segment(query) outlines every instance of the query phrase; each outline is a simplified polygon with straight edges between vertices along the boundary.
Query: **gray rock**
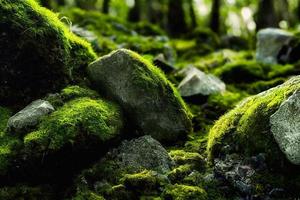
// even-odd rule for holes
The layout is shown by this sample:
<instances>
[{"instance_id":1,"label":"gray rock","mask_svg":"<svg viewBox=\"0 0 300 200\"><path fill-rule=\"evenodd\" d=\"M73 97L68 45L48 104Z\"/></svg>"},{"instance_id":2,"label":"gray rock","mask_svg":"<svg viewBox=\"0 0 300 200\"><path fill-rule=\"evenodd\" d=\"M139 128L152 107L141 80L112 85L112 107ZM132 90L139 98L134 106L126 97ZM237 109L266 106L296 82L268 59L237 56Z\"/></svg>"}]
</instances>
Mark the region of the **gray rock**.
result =
<instances>
[{"instance_id":1,"label":"gray rock","mask_svg":"<svg viewBox=\"0 0 300 200\"><path fill-rule=\"evenodd\" d=\"M198 95L208 96L212 94L224 92L226 88L225 84L219 79L213 75L209 74L205 74L205 73L196 68L191 66L184 69L180 72L178 73L184 75L185 77L181 82L178 87L178 89L180 93L183 97L187 97L191 96Z\"/></svg>"},{"instance_id":2,"label":"gray rock","mask_svg":"<svg viewBox=\"0 0 300 200\"><path fill-rule=\"evenodd\" d=\"M174 163L170 157L168 153L161 144L150 136L142 136L142 137L128 141L124 140L118 148L114 150L113 154L115 155L114 162L120 162L119 167L129 169L134 172L139 171L145 169L156 171L160 173L165 173L171 170L174 165Z\"/></svg>"},{"instance_id":3,"label":"gray rock","mask_svg":"<svg viewBox=\"0 0 300 200\"><path fill-rule=\"evenodd\" d=\"M54 111L55 110L53 106L47 101L41 100L36 100L17 113L8 120L8 124L7 125L10 131L20 132L32 127L36 126L41 118L46 115Z\"/></svg>"},{"instance_id":4,"label":"gray rock","mask_svg":"<svg viewBox=\"0 0 300 200\"><path fill-rule=\"evenodd\" d=\"M259 61L270 64L276 64L277 62L278 55L281 49L291 41L294 37L292 34L286 31L279 29L272 28L268 28L262 30L258 32L257 36L257 40L256 59Z\"/></svg>"},{"instance_id":5,"label":"gray rock","mask_svg":"<svg viewBox=\"0 0 300 200\"><path fill-rule=\"evenodd\" d=\"M124 49L120 49L109 54L92 63L88 68L89 77L96 88L101 92L105 93L118 102L123 108L130 118L132 124L136 126L140 134L145 135L150 135L154 138L160 141L169 142L175 141L184 136L191 131L191 120L185 105L172 85L160 71L154 66L137 54L131 51Z\"/></svg>"},{"instance_id":6,"label":"gray rock","mask_svg":"<svg viewBox=\"0 0 300 200\"><path fill-rule=\"evenodd\" d=\"M271 131L280 148L290 162L297 165L300 165L300 91L295 91L293 95L292 95L285 101L281 105L277 111L270 117Z\"/></svg>"}]
</instances>

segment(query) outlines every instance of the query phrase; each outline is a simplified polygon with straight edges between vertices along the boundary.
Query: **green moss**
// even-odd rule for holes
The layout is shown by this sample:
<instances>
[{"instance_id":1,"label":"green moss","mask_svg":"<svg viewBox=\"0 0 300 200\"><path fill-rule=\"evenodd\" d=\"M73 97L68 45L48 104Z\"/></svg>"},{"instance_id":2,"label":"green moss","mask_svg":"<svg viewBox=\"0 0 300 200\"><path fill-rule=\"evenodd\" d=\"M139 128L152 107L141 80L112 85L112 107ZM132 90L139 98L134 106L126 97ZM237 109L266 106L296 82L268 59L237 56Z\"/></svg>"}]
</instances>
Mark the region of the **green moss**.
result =
<instances>
[{"instance_id":1,"label":"green moss","mask_svg":"<svg viewBox=\"0 0 300 200\"><path fill-rule=\"evenodd\" d=\"M170 156L175 162L178 165L190 164L196 167L197 168L204 168L205 164L204 159L199 153L193 152L187 152L183 150L171 150L169 154Z\"/></svg>"},{"instance_id":2,"label":"green moss","mask_svg":"<svg viewBox=\"0 0 300 200\"><path fill-rule=\"evenodd\" d=\"M9 159L17 152L14 151L14 147L18 146L20 143L20 141L12 135L11 135L6 132L7 122L10 117L12 114L12 113L9 109L1 107L0 108L0 175L5 174L9 163Z\"/></svg>"},{"instance_id":3,"label":"green moss","mask_svg":"<svg viewBox=\"0 0 300 200\"><path fill-rule=\"evenodd\" d=\"M216 69L214 73L227 83L242 83L253 82L258 80L265 79L265 72L261 65L254 61L246 61L242 60L240 61L235 63L231 63L227 64L220 68Z\"/></svg>"},{"instance_id":4,"label":"green moss","mask_svg":"<svg viewBox=\"0 0 300 200\"><path fill-rule=\"evenodd\" d=\"M223 93L219 94L214 94L209 96L208 101L209 106L214 108L216 113L220 114L219 115L219 116L223 114L233 108L234 108L235 105L244 98L248 96L249 95L245 92L231 91L228 90Z\"/></svg>"},{"instance_id":5,"label":"green moss","mask_svg":"<svg viewBox=\"0 0 300 200\"><path fill-rule=\"evenodd\" d=\"M0 107L0 135L1 137L4 133L7 126L8 119L12 116L12 112L8 109L3 107Z\"/></svg>"},{"instance_id":6,"label":"green moss","mask_svg":"<svg viewBox=\"0 0 300 200\"><path fill-rule=\"evenodd\" d=\"M186 165L181 165L176 168L175 168L171 171L168 173L168 177L172 183L178 183L180 182L186 177L193 171L193 166L192 166L189 164L184 164Z\"/></svg>"},{"instance_id":7,"label":"green moss","mask_svg":"<svg viewBox=\"0 0 300 200\"><path fill-rule=\"evenodd\" d=\"M204 200L208 199L207 197L207 193L203 189L196 186L192 186L175 184L176 185L168 185L165 189L162 195L165 199L182 200Z\"/></svg>"},{"instance_id":8,"label":"green moss","mask_svg":"<svg viewBox=\"0 0 300 200\"><path fill-rule=\"evenodd\" d=\"M113 104L103 100L93 100L89 98L81 98L70 101L58 110L54 112L49 116L43 119L39 126L38 130L28 134L25 136L24 141L25 146L33 151L37 152L49 150L55 151L63 147L64 145L69 144L75 145L82 142L83 138L81 137L87 137L92 136L99 141L104 142L118 136L120 130L122 126L121 114L119 108Z\"/></svg>"},{"instance_id":9,"label":"green moss","mask_svg":"<svg viewBox=\"0 0 300 200\"><path fill-rule=\"evenodd\" d=\"M182 111L186 112L186 116L192 117L192 115L182 98L175 86L167 79L163 71L151 64L150 61L144 58L138 54L132 51L127 50L123 50L125 51L130 54L130 55L141 63L144 63L144 70L139 70L139 68L137 68L136 74L135 76L139 77L138 82L135 83L142 85L140 86L143 87L153 87L157 88L157 85L160 85L164 91L168 98L172 99L172 103L180 105L178 106L183 108ZM140 77L142 77L143 81L140 81Z\"/></svg>"},{"instance_id":10,"label":"green moss","mask_svg":"<svg viewBox=\"0 0 300 200\"><path fill-rule=\"evenodd\" d=\"M265 91L271 88L279 85L284 83L286 80L286 78L275 78L270 80L264 81L259 81L249 84L244 84L246 85L240 84L239 87L242 91L243 90L247 91L249 94L257 94L263 91Z\"/></svg>"},{"instance_id":11,"label":"green moss","mask_svg":"<svg viewBox=\"0 0 300 200\"><path fill-rule=\"evenodd\" d=\"M257 62L254 60L239 59L233 62L230 62L222 66L217 67L213 72L213 73L227 83L252 83L258 81L271 81L276 78L282 78L287 77L291 75L297 75L299 71L299 66L295 65L276 65L264 64ZM239 85L236 86L239 87Z\"/></svg>"},{"instance_id":12,"label":"green moss","mask_svg":"<svg viewBox=\"0 0 300 200\"><path fill-rule=\"evenodd\" d=\"M22 143L21 142L19 139L12 136L6 134L2 134L0 140L0 175L5 175L9 167L11 159L13 159L16 154L17 154L17 150L16 149L21 146Z\"/></svg>"},{"instance_id":13,"label":"green moss","mask_svg":"<svg viewBox=\"0 0 300 200\"><path fill-rule=\"evenodd\" d=\"M226 145L234 145L235 151L251 156L262 152L266 153L271 162L276 163L276 161L283 159L283 156L273 138L271 133L270 133L269 118L278 108L282 102L286 99L296 90L300 89L300 81L299 77L295 77L283 84L260 94L248 98L241 103L235 108L223 116L215 123L214 127L210 130L207 149L208 153L210 159L222 153L222 147Z\"/></svg>"},{"instance_id":14,"label":"green moss","mask_svg":"<svg viewBox=\"0 0 300 200\"><path fill-rule=\"evenodd\" d=\"M62 22L58 19L57 15L45 8L41 7L33 0L4 0L0 2L0 15L3 16L0 23L0 29L4 31L0 40L0 44L1 48L6 48L5 53L1 54L1 60L6 67L0 69L0 71L4 78L0 80L1 85L6 85L0 88L0 103L12 105L18 103L25 104L54 90L63 87L68 82L76 80L82 77L82 69L97 57L91 48L90 44L71 33Z\"/></svg>"},{"instance_id":15,"label":"green moss","mask_svg":"<svg viewBox=\"0 0 300 200\"><path fill-rule=\"evenodd\" d=\"M121 180L121 181L125 186L128 190L132 191L137 194L151 194L156 193L156 192L159 188L160 187L166 184L167 184L166 177L160 175L153 171L145 170L144 171L134 174L126 174Z\"/></svg>"},{"instance_id":16,"label":"green moss","mask_svg":"<svg viewBox=\"0 0 300 200\"><path fill-rule=\"evenodd\" d=\"M88 190L89 191L81 191L77 192L77 193L73 198L72 196L72 200L105 200L105 198L104 197L93 192Z\"/></svg>"},{"instance_id":17,"label":"green moss","mask_svg":"<svg viewBox=\"0 0 300 200\"><path fill-rule=\"evenodd\" d=\"M99 97L99 94L97 92L90 89L81 87L76 85L72 86L69 86L63 89L60 94L63 100L66 101L73 99L78 98L84 97L95 98Z\"/></svg>"}]
</instances>

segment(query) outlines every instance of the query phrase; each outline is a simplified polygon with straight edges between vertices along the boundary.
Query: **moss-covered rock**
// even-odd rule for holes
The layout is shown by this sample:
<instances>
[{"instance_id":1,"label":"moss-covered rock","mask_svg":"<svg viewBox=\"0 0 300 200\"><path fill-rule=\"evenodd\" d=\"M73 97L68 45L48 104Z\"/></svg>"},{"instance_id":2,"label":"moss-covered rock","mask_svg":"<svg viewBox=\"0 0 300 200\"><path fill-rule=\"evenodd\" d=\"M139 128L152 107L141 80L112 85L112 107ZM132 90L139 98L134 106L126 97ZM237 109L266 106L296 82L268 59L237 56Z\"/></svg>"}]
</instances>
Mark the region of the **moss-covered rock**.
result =
<instances>
[{"instance_id":1,"label":"moss-covered rock","mask_svg":"<svg viewBox=\"0 0 300 200\"><path fill-rule=\"evenodd\" d=\"M134 192L137 196L149 194L153 194L157 193L158 190L159 192L159 188L165 185L169 182L166 176L164 176L153 171L152 171L145 170L141 172L136 174L127 174L123 177L121 181L122 181L127 189Z\"/></svg>"},{"instance_id":2,"label":"moss-covered rock","mask_svg":"<svg viewBox=\"0 0 300 200\"><path fill-rule=\"evenodd\" d=\"M207 200L207 193L201 188L196 186L192 186L176 184L175 185L171 185L167 186L162 195L165 199L180 200Z\"/></svg>"},{"instance_id":3,"label":"moss-covered rock","mask_svg":"<svg viewBox=\"0 0 300 200\"><path fill-rule=\"evenodd\" d=\"M40 182L46 180L49 182L63 182L62 179L66 181L78 170L80 170L85 166L96 160L107 151L109 145L120 137L121 130L123 126L122 114L119 107L113 103L100 99L92 99L88 97L81 97L69 101L50 115L43 118L35 131L25 134L25 136L19 139L6 132L1 138L1 154L0 152L1 166L0 171L4 181L9 177L12 181L29 179L33 182Z\"/></svg>"},{"instance_id":4,"label":"moss-covered rock","mask_svg":"<svg viewBox=\"0 0 300 200\"><path fill-rule=\"evenodd\" d=\"M86 97L95 98L99 98L99 94L95 91L92 90L88 88L84 88L77 85L72 85L74 86L69 86L63 89L60 94L61 98L65 101L66 101L77 98Z\"/></svg>"},{"instance_id":5,"label":"moss-covered rock","mask_svg":"<svg viewBox=\"0 0 300 200\"><path fill-rule=\"evenodd\" d=\"M121 49L101 58L90 65L88 69L89 76L95 87L100 91L115 99L123 108L130 118L132 124L139 130L140 134L147 134L160 141L169 142L175 141L184 136L191 131L191 127L190 114L186 106L174 86L169 82L165 76L159 69L137 54L129 50Z\"/></svg>"},{"instance_id":6,"label":"moss-covered rock","mask_svg":"<svg viewBox=\"0 0 300 200\"><path fill-rule=\"evenodd\" d=\"M5 0L0 2L0 15L3 16L0 22L1 35L0 40L0 58L2 64L0 70L0 82L1 86L0 93L0 104L14 106L21 104L21 106L44 95L48 92L63 88L69 82L76 81L81 75L82 69L89 63L95 59L95 54L88 43L71 33L59 20L55 14L45 8L41 7L33 0Z\"/></svg>"},{"instance_id":7,"label":"moss-covered rock","mask_svg":"<svg viewBox=\"0 0 300 200\"><path fill-rule=\"evenodd\" d=\"M197 169L202 169L205 167L205 163L204 159L199 153L193 152L187 152L183 150L171 150L169 154L172 159L173 159L177 166L178 165L183 165L188 164L193 166Z\"/></svg>"},{"instance_id":8,"label":"moss-covered rock","mask_svg":"<svg viewBox=\"0 0 300 200\"><path fill-rule=\"evenodd\" d=\"M285 160L284 156L275 141L270 131L269 117L278 109L282 102L300 88L300 77L296 76L283 84L254 96L248 98L242 102L235 108L223 116L215 123L214 127L210 130L207 149L208 153L210 159L224 155L228 150L225 151L225 146L230 147L230 152L237 152L247 156L257 155L259 153L265 153L267 157L267 161L274 167L279 167L278 162L284 162Z\"/></svg>"},{"instance_id":9,"label":"moss-covered rock","mask_svg":"<svg viewBox=\"0 0 300 200\"><path fill-rule=\"evenodd\" d=\"M84 140L90 136L96 140L103 142L107 141L116 137L120 134L120 130L123 124L120 110L117 106L109 102L102 100L94 100L87 98L80 98L71 101L66 104L48 117L44 118L40 124L38 130L27 134L24 138L24 142L26 149L30 150L34 153L41 153L45 151L56 151L60 149L65 145L70 144L76 148L80 147L80 144L83 144ZM81 146L81 148L89 148L85 147Z\"/></svg>"}]
</instances>

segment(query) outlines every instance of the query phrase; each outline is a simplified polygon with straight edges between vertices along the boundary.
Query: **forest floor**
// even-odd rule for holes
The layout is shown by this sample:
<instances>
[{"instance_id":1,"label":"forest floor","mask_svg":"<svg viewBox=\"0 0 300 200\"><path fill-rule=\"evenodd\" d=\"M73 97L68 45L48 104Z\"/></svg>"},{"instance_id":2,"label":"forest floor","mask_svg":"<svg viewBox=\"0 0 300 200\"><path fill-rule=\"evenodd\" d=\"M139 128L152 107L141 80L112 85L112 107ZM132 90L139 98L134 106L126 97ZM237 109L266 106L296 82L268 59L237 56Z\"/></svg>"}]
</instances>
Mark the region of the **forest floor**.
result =
<instances>
[{"instance_id":1,"label":"forest floor","mask_svg":"<svg viewBox=\"0 0 300 200\"><path fill-rule=\"evenodd\" d=\"M299 166L286 157L271 127L278 125L276 115L300 88L299 63L292 62L267 63L257 59L258 52L253 41L235 36L220 37L211 31L199 28L184 36L171 38L158 27L144 22L132 23L94 11L87 11L77 8L61 10L59 17L30 0L15 4L5 0L0 5L0 14L6 16L0 26L5 28L0 41L1 48L9 47L1 56L0 84L4 86L0 90L0 174L1 178L0 199L7 199L158 199L192 200L239 199L293 199L299 197L300 185ZM290 119L285 122L295 129L297 122ZM296 116L297 112L289 111Z\"/></svg>"}]
</instances>

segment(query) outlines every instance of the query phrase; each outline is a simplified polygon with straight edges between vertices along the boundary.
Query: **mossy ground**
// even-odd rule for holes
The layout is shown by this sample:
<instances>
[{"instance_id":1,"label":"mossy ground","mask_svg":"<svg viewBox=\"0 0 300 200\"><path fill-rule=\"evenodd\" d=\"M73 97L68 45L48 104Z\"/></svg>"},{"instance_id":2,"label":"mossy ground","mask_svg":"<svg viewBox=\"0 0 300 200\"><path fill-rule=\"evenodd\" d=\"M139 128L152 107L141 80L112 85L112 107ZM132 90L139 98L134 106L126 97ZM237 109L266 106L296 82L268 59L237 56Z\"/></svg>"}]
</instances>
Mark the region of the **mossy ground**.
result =
<instances>
[{"instance_id":1,"label":"mossy ground","mask_svg":"<svg viewBox=\"0 0 300 200\"><path fill-rule=\"evenodd\" d=\"M119 18L110 16L91 10L87 11L79 8L67 9L56 7L60 12L59 16L65 24L58 19L58 15L40 6L32 0L5 0L0 2L0 14L5 17L0 21L0 29L12 31L16 34L0 36L0 44L12 46L8 53L1 52L1 59L8 63L13 63L19 72L30 72L21 79L31 82L20 82L16 87L12 84L6 85L1 82L0 97L0 106L10 106L0 108L0 174L1 178L0 199L16 199L21 196L26 199L71 199L80 200L93 199L97 200L110 199L176 199L180 200L191 199L200 200L233 199L235 194L228 195L219 189L223 186L215 179L205 178L213 173L213 167L205 160L212 161L214 157L221 157L226 153L223 147L227 144L235 147L232 151L248 157L264 151L267 155L268 163L276 168L258 173L252 178L256 185L256 194L267 192L267 184L277 188L289 188L288 192L299 191L299 176L289 176L287 172L299 173L297 167L289 165L271 137L267 119L289 95L300 87L299 81L289 82L263 95L251 96L283 83L291 76L299 73L299 63L283 65L269 65L258 63L254 58L254 52L251 48L239 51L225 49L220 38L210 31L199 29L186 37L169 39L162 30L147 23L129 23ZM109 159L99 162L100 157L119 140L123 115L120 107L104 99L96 92L88 88L89 84L85 79L85 68L96 56L95 52L101 56L122 47L137 51L145 56L148 60L132 52L133 57L146 63L148 73L136 72L143 80L136 83L148 88L154 87L158 80L172 87L167 89L163 87L186 110L190 109L188 116L193 116L193 132L189 134L186 140L176 142L165 147L176 164L171 171L163 175L147 170L133 172L128 169L121 169L114 161ZM165 75L150 62L158 53L164 53L168 61L175 61L178 69L193 65L205 72L215 74L227 84L226 92L209 96L206 102L185 103L174 88L183 79L174 72ZM8 118L15 112L15 108L39 97L43 97L49 92L58 94L45 96L55 106L56 111L42 119L38 126L32 132L19 136L7 132L6 125ZM94 33L98 38L91 44L69 31L70 22ZM33 72L42 72L46 70L47 74L40 80L48 80L40 83L27 77L38 77ZM8 102L16 92L20 94L21 102ZM23 85L31 86L32 91L23 90ZM72 82L82 86L75 85L59 90ZM15 55L19 60L11 60L10 54ZM25 168L14 173L20 166ZM106 145L102 145L107 141L112 141ZM46 181L51 185L43 185ZM18 181L17 176L22 176Z\"/></svg>"}]
</instances>

